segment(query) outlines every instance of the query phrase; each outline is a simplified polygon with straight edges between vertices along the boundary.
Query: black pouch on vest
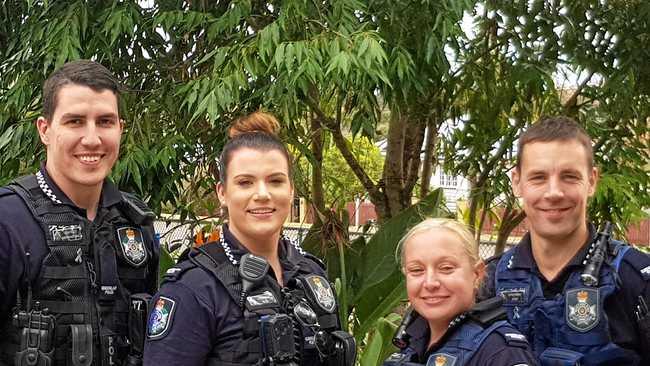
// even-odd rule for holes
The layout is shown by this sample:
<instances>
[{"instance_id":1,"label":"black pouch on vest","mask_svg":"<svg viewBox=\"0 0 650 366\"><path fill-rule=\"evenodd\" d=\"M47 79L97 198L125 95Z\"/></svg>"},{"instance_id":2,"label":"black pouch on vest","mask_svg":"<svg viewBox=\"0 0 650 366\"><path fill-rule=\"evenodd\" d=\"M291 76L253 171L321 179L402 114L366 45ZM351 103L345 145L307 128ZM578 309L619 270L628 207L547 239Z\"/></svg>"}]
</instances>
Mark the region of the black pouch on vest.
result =
<instances>
[{"instance_id":1,"label":"black pouch on vest","mask_svg":"<svg viewBox=\"0 0 650 366\"><path fill-rule=\"evenodd\" d=\"M94 345L92 328L90 324L78 324L74 325L71 325L72 347L71 361L73 366L87 366L92 364L93 358L93 349Z\"/></svg>"},{"instance_id":2,"label":"black pouch on vest","mask_svg":"<svg viewBox=\"0 0 650 366\"><path fill-rule=\"evenodd\" d=\"M119 281L117 268L116 253L114 247L109 243L103 240L98 251L98 261L100 265L99 272L100 270L100 283L99 302L114 302L117 294Z\"/></svg>"}]
</instances>

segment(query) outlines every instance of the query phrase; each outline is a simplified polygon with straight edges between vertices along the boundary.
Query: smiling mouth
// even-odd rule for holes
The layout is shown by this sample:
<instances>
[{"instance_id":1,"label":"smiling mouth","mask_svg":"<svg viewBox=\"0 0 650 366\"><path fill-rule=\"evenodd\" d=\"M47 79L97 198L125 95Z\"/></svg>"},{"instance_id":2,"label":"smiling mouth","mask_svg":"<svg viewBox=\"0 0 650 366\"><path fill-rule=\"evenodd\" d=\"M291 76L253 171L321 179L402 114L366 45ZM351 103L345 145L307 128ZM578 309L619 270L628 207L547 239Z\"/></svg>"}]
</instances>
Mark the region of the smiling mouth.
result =
<instances>
[{"instance_id":1,"label":"smiling mouth","mask_svg":"<svg viewBox=\"0 0 650 366\"><path fill-rule=\"evenodd\" d=\"M565 212L569 210L570 208L568 207L566 208L561 208L545 209L541 209L541 211L546 213L553 214L557 214Z\"/></svg>"},{"instance_id":2,"label":"smiling mouth","mask_svg":"<svg viewBox=\"0 0 650 366\"><path fill-rule=\"evenodd\" d=\"M421 297L420 299L426 303L427 304L436 304L440 303L444 301L449 297L447 296L433 296L429 297Z\"/></svg>"},{"instance_id":3,"label":"smiling mouth","mask_svg":"<svg viewBox=\"0 0 650 366\"><path fill-rule=\"evenodd\" d=\"M88 164L92 164L96 163L100 160L106 155L104 154L85 154L81 155L77 155L76 157L83 163Z\"/></svg>"},{"instance_id":4,"label":"smiling mouth","mask_svg":"<svg viewBox=\"0 0 650 366\"><path fill-rule=\"evenodd\" d=\"M254 215L267 215L271 214L277 210L270 208L264 208L262 209L256 209L248 210L248 213L250 213Z\"/></svg>"}]
</instances>

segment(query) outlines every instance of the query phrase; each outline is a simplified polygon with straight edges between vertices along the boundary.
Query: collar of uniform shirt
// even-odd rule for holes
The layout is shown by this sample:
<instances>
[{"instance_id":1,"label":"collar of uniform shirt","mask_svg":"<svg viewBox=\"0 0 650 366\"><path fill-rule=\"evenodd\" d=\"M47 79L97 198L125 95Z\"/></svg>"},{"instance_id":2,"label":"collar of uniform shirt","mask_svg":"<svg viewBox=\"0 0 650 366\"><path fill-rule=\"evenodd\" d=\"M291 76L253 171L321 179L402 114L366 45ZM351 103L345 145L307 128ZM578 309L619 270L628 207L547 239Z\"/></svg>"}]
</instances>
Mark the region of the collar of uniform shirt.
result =
<instances>
[{"instance_id":1,"label":"collar of uniform shirt","mask_svg":"<svg viewBox=\"0 0 650 366\"><path fill-rule=\"evenodd\" d=\"M122 199L121 193L116 186L107 179L105 179L102 188L102 192L100 200L100 207L109 207L119 203ZM64 204L77 208L77 207L69 198L54 182L49 175L45 166L45 162L42 162L40 166L40 170L47 184L57 198Z\"/></svg>"}]
</instances>

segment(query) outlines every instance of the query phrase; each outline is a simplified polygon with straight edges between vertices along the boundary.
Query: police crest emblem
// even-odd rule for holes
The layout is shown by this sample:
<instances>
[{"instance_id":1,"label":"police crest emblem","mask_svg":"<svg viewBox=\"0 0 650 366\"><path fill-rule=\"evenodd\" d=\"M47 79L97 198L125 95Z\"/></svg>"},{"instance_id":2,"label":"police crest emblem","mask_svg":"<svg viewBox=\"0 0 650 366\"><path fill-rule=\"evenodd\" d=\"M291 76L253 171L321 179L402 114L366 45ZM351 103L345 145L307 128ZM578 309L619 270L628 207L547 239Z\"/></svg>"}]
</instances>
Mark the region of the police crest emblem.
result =
<instances>
[{"instance_id":1,"label":"police crest emblem","mask_svg":"<svg viewBox=\"0 0 650 366\"><path fill-rule=\"evenodd\" d=\"M599 294L597 289L583 288L576 289L567 291L565 300L566 304L565 312L567 324L573 329L580 332L586 332L594 328L598 323L600 318L599 303Z\"/></svg>"},{"instance_id":2,"label":"police crest emblem","mask_svg":"<svg viewBox=\"0 0 650 366\"><path fill-rule=\"evenodd\" d=\"M153 339L162 338L166 333L172 323L175 307L175 301L169 298L162 296L160 296L155 305L151 313L148 321L147 334L148 338Z\"/></svg>"},{"instance_id":3,"label":"police crest emblem","mask_svg":"<svg viewBox=\"0 0 650 366\"><path fill-rule=\"evenodd\" d=\"M144 244L142 233L140 229L131 227L123 227L118 229L117 230L118 238L123 255L127 262L135 266L140 266L145 262L147 255Z\"/></svg>"},{"instance_id":4,"label":"police crest emblem","mask_svg":"<svg viewBox=\"0 0 650 366\"><path fill-rule=\"evenodd\" d=\"M316 301L321 308L326 312L331 313L334 311L336 304L334 295L331 287L328 281L322 277L317 275L311 275L306 277L307 283L315 297Z\"/></svg>"},{"instance_id":5,"label":"police crest emblem","mask_svg":"<svg viewBox=\"0 0 650 366\"><path fill-rule=\"evenodd\" d=\"M454 366L456 362L457 358L454 356L444 353L435 353L430 356L427 362L426 366Z\"/></svg>"}]
</instances>

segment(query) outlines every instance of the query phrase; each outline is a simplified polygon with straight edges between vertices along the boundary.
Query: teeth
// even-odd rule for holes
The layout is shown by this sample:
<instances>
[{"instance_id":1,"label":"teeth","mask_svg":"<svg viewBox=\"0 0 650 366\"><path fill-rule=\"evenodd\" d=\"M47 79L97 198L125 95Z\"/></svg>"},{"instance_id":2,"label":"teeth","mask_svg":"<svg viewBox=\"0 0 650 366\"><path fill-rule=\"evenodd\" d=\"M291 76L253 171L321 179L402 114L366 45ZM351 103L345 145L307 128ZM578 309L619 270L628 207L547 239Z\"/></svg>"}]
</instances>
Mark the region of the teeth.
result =
<instances>
[{"instance_id":1,"label":"teeth","mask_svg":"<svg viewBox=\"0 0 650 366\"><path fill-rule=\"evenodd\" d=\"M262 210L250 210L251 213L258 214L262 214L271 213L274 211L271 209L266 209Z\"/></svg>"},{"instance_id":2,"label":"teeth","mask_svg":"<svg viewBox=\"0 0 650 366\"><path fill-rule=\"evenodd\" d=\"M100 158L100 156L96 155L83 155L78 157L84 162L87 162L92 163L97 162Z\"/></svg>"}]
</instances>

